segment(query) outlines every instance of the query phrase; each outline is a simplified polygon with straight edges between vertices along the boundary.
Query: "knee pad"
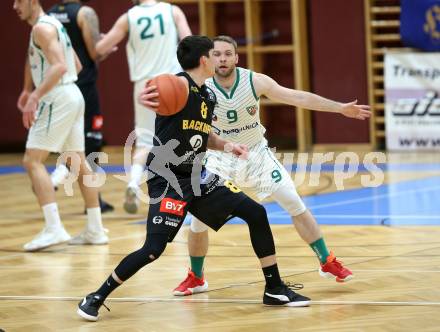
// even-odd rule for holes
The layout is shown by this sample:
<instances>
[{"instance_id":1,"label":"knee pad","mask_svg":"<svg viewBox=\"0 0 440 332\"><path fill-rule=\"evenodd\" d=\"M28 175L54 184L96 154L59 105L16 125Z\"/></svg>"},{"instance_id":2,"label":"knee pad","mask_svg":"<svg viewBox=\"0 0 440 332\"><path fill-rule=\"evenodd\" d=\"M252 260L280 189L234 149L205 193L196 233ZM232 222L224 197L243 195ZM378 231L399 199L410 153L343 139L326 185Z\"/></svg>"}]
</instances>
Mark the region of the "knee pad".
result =
<instances>
[{"instance_id":1,"label":"knee pad","mask_svg":"<svg viewBox=\"0 0 440 332\"><path fill-rule=\"evenodd\" d=\"M209 227L194 216L192 216L190 228L192 232L196 233L200 233L208 230Z\"/></svg>"},{"instance_id":2,"label":"knee pad","mask_svg":"<svg viewBox=\"0 0 440 332\"><path fill-rule=\"evenodd\" d=\"M293 183L281 187L272 194L271 197L285 210L292 216L294 217L302 214L306 211L306 207L300 196L299 196Z\"/></svg>"}]
</instances>

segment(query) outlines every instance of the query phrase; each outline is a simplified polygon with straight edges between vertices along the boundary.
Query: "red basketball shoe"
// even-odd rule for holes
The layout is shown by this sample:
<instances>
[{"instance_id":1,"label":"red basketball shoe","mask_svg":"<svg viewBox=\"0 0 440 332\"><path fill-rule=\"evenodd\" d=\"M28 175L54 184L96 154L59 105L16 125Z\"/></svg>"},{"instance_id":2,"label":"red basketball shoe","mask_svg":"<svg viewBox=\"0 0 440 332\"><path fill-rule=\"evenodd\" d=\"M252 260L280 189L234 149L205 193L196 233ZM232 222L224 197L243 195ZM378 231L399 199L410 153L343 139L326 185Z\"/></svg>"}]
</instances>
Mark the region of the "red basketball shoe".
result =
<instances>
[{"instance_id":1,"label":"red basketball shoe","mask_svg":"<svg viewBox=\"0 0 440 332\"><path fill-rule=\"evenodd\" d=\"M194 272L189 269L188 274L185 280L180 283L178 287L173 290L173 295L178 296L186 296L194 294L199 293L205 292L208 288L208 282L204 279L204 275L200 278L197 277L194 273Z\"/></svg>"},{"instance_id":2,"label":"red basketball shoe","mask_svg":"<svg viewBox=\"0 0 440 332\"><path fill-rule=\"evenodd\" d=\"M325 264L321 264L319 271L320 275L325 278L334 278L338 282L346 282L350 280L354 277L351 271L343 266L342 262L338 261L332 252L330 252L330 256L327 257L327 261Z\"/></svg>"}]
</instances>

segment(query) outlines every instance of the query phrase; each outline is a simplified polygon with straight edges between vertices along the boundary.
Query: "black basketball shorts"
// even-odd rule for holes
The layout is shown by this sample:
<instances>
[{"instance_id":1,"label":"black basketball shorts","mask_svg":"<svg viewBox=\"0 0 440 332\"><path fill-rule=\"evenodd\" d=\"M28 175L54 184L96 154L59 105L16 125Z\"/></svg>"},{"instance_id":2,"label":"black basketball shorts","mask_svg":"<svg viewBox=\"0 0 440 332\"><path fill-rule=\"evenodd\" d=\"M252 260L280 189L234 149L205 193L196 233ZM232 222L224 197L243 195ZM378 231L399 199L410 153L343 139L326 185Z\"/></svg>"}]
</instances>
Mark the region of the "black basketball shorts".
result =
<instances>
[{"instance_id":1,"label":"black basketball shorts","mask_svg":"<svg viewBox=\"0 0 440 332\"><path fill-rule=\"evenodd\" d=\"M103 117L101 113L100 106L99 96L97 88L95 83L90 83L88 84L80 85L79 87L84 98L85 102L84 127L85 137L85 149L86 155L93 152L100 152L103 142L103 136L102 132L103 122Z\"/></svg>"},{"instance_id":2,"label":"black basketball shorts","mask_svg":"<svg viewBox=\"0 0 440 332\"><path fill-rule=\"evenodd\" d=\"M200 185L200 193L192 187L191 181L191 177L179 177L178 181L183 197L164 178L157 176L147 181L150 199L158 201L156 204L150 204L147 220L147 232L151 234L154 233L164 233L168 234L168 241L171 242L181 227L187 213L189 212L201 220L211 228L217 231L229 220L228 218L236 208L247 196L231 183L223 180L216 175L210 173ZM159 201L158 197L163 197Z\"/></svg>"}]
</instances>

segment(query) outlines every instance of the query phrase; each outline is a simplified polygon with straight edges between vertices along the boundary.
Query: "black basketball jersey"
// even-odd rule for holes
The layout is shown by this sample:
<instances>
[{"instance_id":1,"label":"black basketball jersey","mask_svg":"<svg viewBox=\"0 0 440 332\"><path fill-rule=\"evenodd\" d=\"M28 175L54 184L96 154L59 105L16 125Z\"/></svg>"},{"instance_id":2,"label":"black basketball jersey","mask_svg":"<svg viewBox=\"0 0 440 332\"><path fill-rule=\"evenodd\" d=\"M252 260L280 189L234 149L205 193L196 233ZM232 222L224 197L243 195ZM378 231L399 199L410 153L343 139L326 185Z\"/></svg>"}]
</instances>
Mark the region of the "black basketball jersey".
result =
<instances>
[{"instance_id":1,"label":"black basketball jersey","mask_svg":"<svg viewBox=\"0 0 440 332\"><path fill-rule=\"evenodd\" d=\"M201 161L207 148L208 137L211 130L212 117L216 101L216 96L206 85L198 86L187 73L183 72L178 74L178 76L183 76L188 80L189 88L189 94L187 102L184 108L179 112L171 116L163 116L157 115L155 122L155 132L154 145L148 157L147 165L150 165L152 159L156 157L163 162L165 167L169 168L173 173L183 175L191 175L193 164ZM171 145L174 150L174 154L169 155L169 151L163 147L171 141L175 142ZM172 162L177 160L180 162L177 166Z\"/></svg>"},{"instance_id":2,"label":"black basketball jersey","mask_svg":"<svg viewBox=\"0 0 440 332\"><path fill-rule=\"evenodd\" d=\"M86 84L95 83L97 79L97 67L95 63L91 58L89 54L83 38L81 30L78 25L77 18L78 13L82 5L79 3L66 3L64 4L59 4L52 7L48 12L48 14L58 19L66 29L67 33L71 39L72 45L78 56L83 68L78 76L77 85L81 86Z\"/></svg>"}]
</instances>

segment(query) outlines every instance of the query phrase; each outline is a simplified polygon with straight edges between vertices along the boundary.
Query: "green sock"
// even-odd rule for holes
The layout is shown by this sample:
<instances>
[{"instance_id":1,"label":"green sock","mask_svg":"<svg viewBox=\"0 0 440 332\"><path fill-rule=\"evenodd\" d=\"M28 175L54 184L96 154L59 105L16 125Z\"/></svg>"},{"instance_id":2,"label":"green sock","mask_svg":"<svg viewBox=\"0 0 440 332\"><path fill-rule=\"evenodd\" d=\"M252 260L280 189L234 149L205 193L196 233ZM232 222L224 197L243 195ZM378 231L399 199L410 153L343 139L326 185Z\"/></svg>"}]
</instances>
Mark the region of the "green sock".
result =
<instances>
[{"instance_id":1,"label":"green sock","mask_svg":"<svg viewBox=\"0 0 440 332\"><path fill-rule=\"evenodd\" d=\"M310 244L309 244L312 249L316 254L322 264L326 263L327 257L330 255L325 243L324 239L321 236L321 238Z\"/></svg>"},{"instance_id":2,"label":"green sock","mask_svg":"<svg viewBox=\"0 0 440 332\"><path fill-rule=\"evenodd\" d=\"M203 267L205 256L200 256L198 257L194 256L190 256L191 265L191 269L198 278L201 278L203 275Z\"/></svg>"}]
</instances>

